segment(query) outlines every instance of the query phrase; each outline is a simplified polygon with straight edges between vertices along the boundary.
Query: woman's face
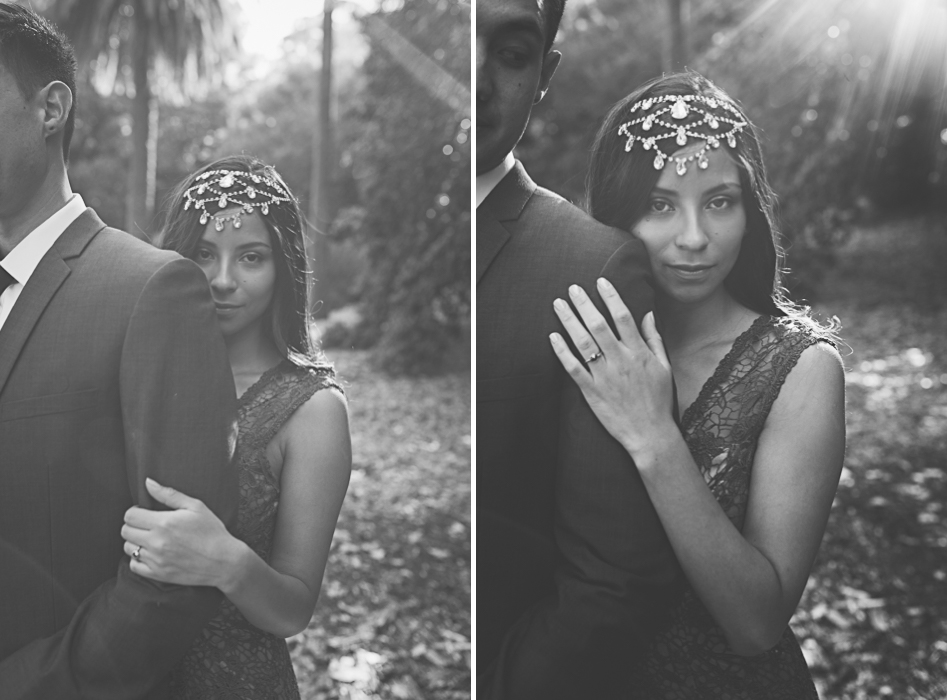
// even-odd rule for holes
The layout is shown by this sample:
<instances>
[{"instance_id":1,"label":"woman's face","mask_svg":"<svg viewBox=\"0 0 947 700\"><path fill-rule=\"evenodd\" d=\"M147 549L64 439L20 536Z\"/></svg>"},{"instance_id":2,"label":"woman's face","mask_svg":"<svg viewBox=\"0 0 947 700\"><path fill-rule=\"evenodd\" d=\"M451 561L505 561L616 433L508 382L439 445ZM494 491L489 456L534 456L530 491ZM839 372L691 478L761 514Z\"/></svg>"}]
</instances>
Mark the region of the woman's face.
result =
<instances>
[{"instance_id":1,"label":"woman's face","mask_svg":"<svg viewBox=\"0 0 947 700\"><path fill-rule=\"evenodd\" d=\"M217 318L225 338L248 332L262 332L261 322L273 298L276 276L275 258L268 231L260 215L256 211L242 216L240 228L234 228L232 220L227 221L221 230L217 232L213 218L207 224L194 258L207 277L217 312ZM240 208L231 208L218 212L217 216L228 216L237 213Z\"/></svg>"},{"instance_id":2,"label":"woman's face","mask_svg":"<svg viewBox=\"0 0 947 700\"><path fill-rule=\"evenodd\" d=\"M646 214L633 229L633 234L643 242L647 250L659 290L673 301L686 304L697 303L724 293L723 282L737 260L746 224L738 166L722 145L707 154L708 167L701 170L693 160L682 177L676 173L673 159L669 160L651 194ZM677 152L674 156L688 156L700 149L702 144L693 144Z\"/></svg>"}]
</instances>

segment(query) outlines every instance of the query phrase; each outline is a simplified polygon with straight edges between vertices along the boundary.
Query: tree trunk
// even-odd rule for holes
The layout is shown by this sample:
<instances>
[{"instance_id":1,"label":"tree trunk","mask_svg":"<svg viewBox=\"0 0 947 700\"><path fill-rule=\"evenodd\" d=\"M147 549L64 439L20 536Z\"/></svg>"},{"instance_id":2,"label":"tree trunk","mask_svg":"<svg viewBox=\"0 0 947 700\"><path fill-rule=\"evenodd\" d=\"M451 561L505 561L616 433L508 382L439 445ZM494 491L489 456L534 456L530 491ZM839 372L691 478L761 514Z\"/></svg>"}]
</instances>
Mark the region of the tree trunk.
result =
<instances>
[{"instance_id":1,"label":"tree trunk","mask_svg":"<svg viewBox=\"0 0 947 700\"><path fill-rule=\"evenodd\" d=\"M665 71L670 72L676 72L684 70L687 60L684 29L682 18L682 8L683 0L668 0L669 25L668 29L669 49L667 53Z\"/></svg>"},{"instance_id":2,"label":"tree trunk","mask_svg":"<svg viewBox=\"0 0 947 700\"><path fill-rule=\"evenodd\" d=\"M313 271L315 280L312 301L326 298L324 291L329 265L329 243L326 234L333 219L329 194L331 180L333 144L331 113L332 69L332 22L333 0L324 0L322 66L319 84L318 124L313 136L308 216L311 225L308 239L310 267Z\"/></svg>"},{"instance_id":3,"label":"tree trunk","mask_svg":"<svg viewBox=\"0 0 947 700\"><path fill-rule=\"evenodd\" d=\"M151 92L149 79L151 38L149 22L143 9L139 5L134 15L133 75L135 91L131 112L132 118L132 151L129 166L128 188L126 198L126 230L139 238L148 238L154 208L158 105Z\"/></svg>"}]
</instances>

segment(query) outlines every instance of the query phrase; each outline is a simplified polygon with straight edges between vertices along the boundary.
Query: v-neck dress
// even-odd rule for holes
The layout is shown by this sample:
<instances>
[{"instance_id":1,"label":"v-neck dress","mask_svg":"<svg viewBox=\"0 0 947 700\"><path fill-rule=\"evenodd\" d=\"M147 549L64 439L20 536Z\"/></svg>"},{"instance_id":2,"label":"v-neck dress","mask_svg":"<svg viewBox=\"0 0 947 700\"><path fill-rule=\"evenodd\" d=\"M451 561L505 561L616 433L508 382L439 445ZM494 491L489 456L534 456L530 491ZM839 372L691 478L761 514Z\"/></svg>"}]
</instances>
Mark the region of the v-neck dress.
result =
<instances>
[{"instance_id":1,"label":"v-neck dress","mask_svg":"<svg viewBox=\"0 0 947 700\"><path fill-rule=\"evenodd\" d=\"M794 319L760 316L736 341L681 418L681 430L698 467L715 498L738 531L743 528L756 449L765 421L784 381L804 350L822 339L805 324ZM703 700L819 700L798 641L788 625L776 647L756 657L739 656L730 649L723 632L688 584L680 604L671 612L669 622L654 639L634 684L642 698L672 700L698 699Z\"/></svg>"},{"instance_id":2,"label":"v-neck dress","mask_svg":"<svg viewBox=\"0 0 947 700\"><path fill-rule=\"evenodd\" d=\"M264 561L268 561L274 533L279 499L279 484L266 457L266 447L292 414L316 392L326 388L341 389L330 366L305 369L285 360L266 372L238 399L238 422L239 436L233 463L237 469L240 493L238 520L232 534L248 544ZM179 700L298 700L300 696L285 639L263 631L252 625L228 599L224 598L216 616L205 628L172 676L172 697Z\"/></svg>"}]
</instances>

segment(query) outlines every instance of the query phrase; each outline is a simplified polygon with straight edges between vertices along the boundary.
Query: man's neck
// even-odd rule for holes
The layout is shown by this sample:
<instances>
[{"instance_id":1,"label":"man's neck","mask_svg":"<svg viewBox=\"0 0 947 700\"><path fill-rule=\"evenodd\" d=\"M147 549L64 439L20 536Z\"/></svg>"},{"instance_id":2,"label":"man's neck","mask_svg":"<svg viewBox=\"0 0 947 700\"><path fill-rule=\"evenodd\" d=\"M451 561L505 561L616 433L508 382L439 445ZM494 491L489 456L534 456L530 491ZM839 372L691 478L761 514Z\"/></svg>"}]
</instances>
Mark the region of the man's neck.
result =
<instances>
[{"instance_id":1,"label":"man's neck","mask_svg":"<svg viewBox=\"0 0 947 700\"><path fill-rule=\"evenodd\" d=\"M64 167L60 176L55 178L51 172L46 180L27 205L9 217L0 216L0 257L6 256L14 248L33 230L62 208L73 195Z\"/></svg>"},{"instance_id":2,"label":"man's neck","mask_svg":"<svg viewBox=\"0 0 947 700\"><path fill-rule=\"evenodd\" d=\"M484 173L477 176L476 183L476 206L478 207L496 186L515 165L515 160L511 152L495 167Z\"/></svg>"}]
</instances>

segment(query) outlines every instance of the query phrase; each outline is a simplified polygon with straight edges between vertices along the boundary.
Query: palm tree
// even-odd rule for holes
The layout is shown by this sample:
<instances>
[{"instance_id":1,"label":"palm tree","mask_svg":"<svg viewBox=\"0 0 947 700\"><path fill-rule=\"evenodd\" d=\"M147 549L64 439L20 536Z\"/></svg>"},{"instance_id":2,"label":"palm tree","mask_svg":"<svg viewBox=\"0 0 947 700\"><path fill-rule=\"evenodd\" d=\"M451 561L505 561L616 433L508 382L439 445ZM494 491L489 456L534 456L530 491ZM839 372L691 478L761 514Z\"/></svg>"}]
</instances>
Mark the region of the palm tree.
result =
<instances>
[{"instance_id":1,"label":"palm tree","mask_svg":"<svg viewBox=\"0 0 947 700\"><path fill-rule=\"evenodd\" d=\"M229 0L59 0L48 14L74 43L81 66L95 66L94 71L114 74L113 86L123 84L127 93L133 91L132 110L132 149L126 204L126 230L140 236L144 235L151 223L154 210L158 104L155 94L155 74L165 70L173 79L174 88L185 94L210 76L237 43L231 23Z\"/></svg>"}]
</instances>

